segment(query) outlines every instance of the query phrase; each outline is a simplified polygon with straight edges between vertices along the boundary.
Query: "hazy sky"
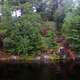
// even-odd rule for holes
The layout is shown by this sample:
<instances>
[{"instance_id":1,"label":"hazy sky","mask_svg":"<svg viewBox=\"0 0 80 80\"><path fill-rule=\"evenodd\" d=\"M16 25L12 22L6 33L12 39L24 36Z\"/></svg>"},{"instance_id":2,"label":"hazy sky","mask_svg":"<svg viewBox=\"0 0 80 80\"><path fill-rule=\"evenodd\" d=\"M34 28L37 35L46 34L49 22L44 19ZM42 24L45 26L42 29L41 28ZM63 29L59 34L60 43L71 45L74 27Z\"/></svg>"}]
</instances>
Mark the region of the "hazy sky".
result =
<instances>
[{"instance_id":1,"label":"hazy sky","mask_svg":"<svg viewBox=\"0 0 80 80\"><path fill-rule=\"evenodd\" d=\"M15 17L16 16L17 17L21 16L21 10L15 10L17 11L12 11L12 16Z\"/></svg>"},{"instance_id":2,"label":"hazy sky","mask_svg":"<svg viewBox=\"0 0 80 80\"><path fill-rule=\"evenodd\" d=\"M79 6L78 5L78 0L74 0L75 7Z\"/></svg>"}]
</instances>

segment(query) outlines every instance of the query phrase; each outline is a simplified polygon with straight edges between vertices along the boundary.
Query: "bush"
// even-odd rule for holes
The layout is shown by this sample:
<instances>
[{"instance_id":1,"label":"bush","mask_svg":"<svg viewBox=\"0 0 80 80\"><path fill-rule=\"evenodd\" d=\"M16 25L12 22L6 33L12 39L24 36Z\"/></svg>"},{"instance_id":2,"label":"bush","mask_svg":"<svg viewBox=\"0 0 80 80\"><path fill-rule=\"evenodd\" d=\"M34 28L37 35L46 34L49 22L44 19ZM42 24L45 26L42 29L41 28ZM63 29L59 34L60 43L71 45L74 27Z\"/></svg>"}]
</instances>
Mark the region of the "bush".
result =
<instances>
[{"instance_id":1,"label":"bush","mask_svg":"<svg viewBox=\"0 0 80 80\"><path fill-rule=\"evenodd\" d=\"M32 53L40 49L42 44L41 41L41 37L39 31L39 27L41 26L41 22L40 17L37 13L33 13L31 7L32 6L28 3L27 3L23 5L24 11L25 9L25 14L23 16L19 17L15 23L11 23L14 24L12 26L8 26L7 29L6 35L4 39L4 47L8 50L13 53L22 53L23 54Z\"/></svg>"},{"instance_id":2,"label":"bush","mask_svg":"<svg viewBox=\"0 0 80 80\"><path fill-rule=\"evenodd\" d=\"M72 49L78 53L80 53L80 15L76 15L76 16L71 13L71 15L69 14L66 16L62 30L64 34L65 36L66 34L66 37L69 41Z\"/></svg>"},{"instance_id":3,"label":"bush","mask_svg":"<svg viewBox=\"0 0 80 80\"><path fill-rule=\"evenodd\" d=\"M40 33L40 28L42 23L41 18L39 14L33 12L32 9L32 5L28 3L24 3L26 4L22 5L23 8L25 13L20 17L16 19L18 20L14 23L10 17L9 20L10 21L12 21L8 23L9 27L8 25L6 35L5 37L3 41L4 41L4 45L5 49L11 52L12 53L26 54L24 55L28 54L37 53L37 51L41 51L43 48L47 47L51 47L55 46L56 43L54 43L54 38L53 40L54 36L52 31L50 31L48 32L48 36L43 38L41 34ZM45 45L46 44L48 45Z\"/></svg>"}]
</instances>

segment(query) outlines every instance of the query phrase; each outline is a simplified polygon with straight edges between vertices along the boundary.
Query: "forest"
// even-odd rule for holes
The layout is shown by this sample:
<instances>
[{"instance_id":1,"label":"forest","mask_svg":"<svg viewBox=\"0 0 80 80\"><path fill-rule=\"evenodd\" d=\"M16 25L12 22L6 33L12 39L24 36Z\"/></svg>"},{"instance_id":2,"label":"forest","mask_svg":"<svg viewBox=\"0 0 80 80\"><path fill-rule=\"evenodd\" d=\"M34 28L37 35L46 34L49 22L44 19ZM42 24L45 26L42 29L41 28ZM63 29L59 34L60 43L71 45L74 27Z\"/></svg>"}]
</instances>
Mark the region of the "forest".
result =
<instances>
[{"instance_id":1,"label":"forest","mask_svg":"<svg viewBox=\"0 0 80 80\"><path fill-rule=\"evenodd\" d=\"M0 60L6 60L3 58L10 59L15 59L17 58L26 60L39 59L47 58L51 60L62 59L70 59L75 60L75 58L80 56L80 0L0 0L0 58L1 58Z\"/></svg>"}]
</instances>

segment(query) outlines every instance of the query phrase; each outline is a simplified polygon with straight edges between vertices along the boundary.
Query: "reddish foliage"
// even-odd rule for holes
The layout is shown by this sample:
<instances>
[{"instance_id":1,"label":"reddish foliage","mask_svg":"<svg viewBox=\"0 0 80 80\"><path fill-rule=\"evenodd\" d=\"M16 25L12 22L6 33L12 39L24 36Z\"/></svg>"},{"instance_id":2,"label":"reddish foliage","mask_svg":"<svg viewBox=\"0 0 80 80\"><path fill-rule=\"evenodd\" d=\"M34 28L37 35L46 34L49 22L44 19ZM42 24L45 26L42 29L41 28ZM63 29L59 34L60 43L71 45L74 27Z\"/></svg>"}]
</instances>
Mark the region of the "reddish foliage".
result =
<instances>
[{"instance_id":1,"label":"reddish foliage","mask_svg":"<svg viewBox=\"0 0 80 80\"><path fill-rule=\"evenodd\" d=\"M68 53L69 51L69 57L70 59L75 60L76 56L74 51L71 51L69 48Z\"/></svg>"},{"instance_id":2,"label":"reddish foliage","mask_svg":"<svg viewBox=\"0 0 80 80\"><path fill-rule=\"evenodd\" d=\"M70 45L67 39L66 40L64 36L60 36L58 37L60 45L63 47L64 47L64 51L67 53L65 54L69 56L67 57L72 60L75 60L76 56L75 52L71 50ZM60 38L60 39L59 40L59 38Z\"/></svg>"}]
</instances>

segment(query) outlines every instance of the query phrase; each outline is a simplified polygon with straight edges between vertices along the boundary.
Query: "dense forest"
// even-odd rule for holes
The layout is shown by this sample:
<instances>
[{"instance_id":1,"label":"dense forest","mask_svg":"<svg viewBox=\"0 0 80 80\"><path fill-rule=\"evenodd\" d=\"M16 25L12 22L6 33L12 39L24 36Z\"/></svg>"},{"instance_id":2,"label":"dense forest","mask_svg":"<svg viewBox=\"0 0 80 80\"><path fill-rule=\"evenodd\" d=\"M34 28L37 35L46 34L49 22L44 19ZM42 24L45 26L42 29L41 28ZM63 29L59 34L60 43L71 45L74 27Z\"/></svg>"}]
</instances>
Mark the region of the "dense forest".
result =
<instances>
[{"instance_id":1,"label":"dense forest","mask_svg":"<svg viewBox=\"0 0 80 80\"><path fill-rule=\"evenodd\" d=\"M57 49L60 47L59 44L56 39L60 36L64 36L67 41L68 41L70 49L76 53L77 54L79 54L80 52L80 0L16 0L6 0L4 1L0 1L0 46L1 50L7 51L11 53L12 54L19 54L24 55L31 54L44 53L45 51L51 50L49 49L54 49L54 51L52 51L57 53ZM52 53L50 51L48 52Z\"/></svg>"}]
</instances>

